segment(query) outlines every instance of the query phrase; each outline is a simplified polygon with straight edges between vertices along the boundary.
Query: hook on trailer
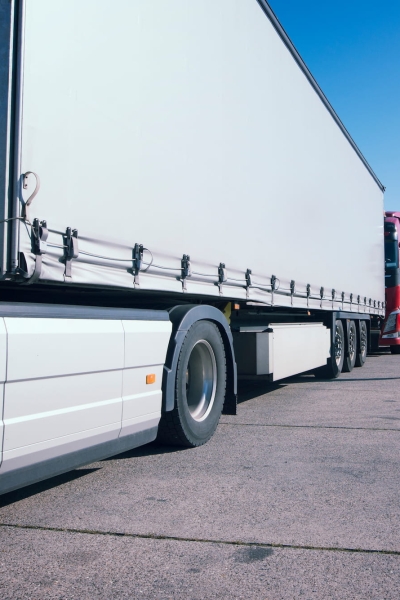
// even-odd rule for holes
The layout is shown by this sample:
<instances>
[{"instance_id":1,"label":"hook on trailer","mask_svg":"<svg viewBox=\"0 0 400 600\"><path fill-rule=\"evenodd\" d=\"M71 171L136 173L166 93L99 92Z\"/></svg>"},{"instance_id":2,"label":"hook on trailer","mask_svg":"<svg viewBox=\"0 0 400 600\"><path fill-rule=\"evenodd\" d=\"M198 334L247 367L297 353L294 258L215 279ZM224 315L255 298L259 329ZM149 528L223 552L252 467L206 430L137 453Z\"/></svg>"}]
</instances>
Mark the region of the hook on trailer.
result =
<instances>
[{"instance_id":1,"label":"hook on trailer","mask_svg":"<svg viewBox=\"0 0 400 600\"><path fill-rule=\"evenodd\" d=\"M219 288L219 292L221 296L223 294L222 287L225 282L227 282L227 279L225 270L226 268L225 263L220 263L218 267L218 280L217 284Z\"/></svg>"},{"instance_id":2,"label":"hook on trailer","mask_svg":"<svg viewBox=\"0 0 400 600\"><path fill-rule=\"evenodd\" d=\"M34 175L36 180L36 184L35 188L33 192L25 202L23 206L22 212L22 216L24 220L30 222L28 214L28 209L34 199L38 193L40 189L40 179L36 172L31 171L27 171L23 176L23 181L22 185L23 189L28 189L28 184L29 176Z\"/></svg>"},{"instance_id":3,"label":"hook on trailer","mask_svg":"<svg viewBox=\"0 0 400 600\"><path fill-rule=\"evenodd\" d=\"M186 279L191 276L191 268L190 255L184 254L181 260L181 273L182 291L185 292L187 291L186 283Z\"/></svg>"},{"instance_id":4,"label":"hook on trailer","mask_svg":"<svg viewBox=\"0 0 400 600\"><path fill-rule=\"evenodd\" d=\"M296 284L295 280L291 280L290 283L290 290L291 304L293 307L293 298L296 293Z\"/></svg>"},{"instance_id":5,"label":"hook on trailer","mask_svg":"<svg viewBox=\"0 0 400 600\"><path fill-rule=\"evenodd\" d=\"M139 279L139 274L141 269L143 258L144 246L141 244L135 243L132 253L132 272L134 276L134 287L141 285Z\"/></svg>"},{"instance_id":6,"label":"hook on trailer","mask_svg":"<svg viewBox=\"0 0 400 600\"><path fill-rule=\"evenodd\" d=\"M78 241L78 233L77 229L72 229L71 227L67 227L65 234L63 235L64 247L64 255L63 260L65 263L65 271L64 276L70 278L72 277L71 266L72 260L78 258L79 254Z\"/></svg>"},{"instance_id":7,"label":"hook on trailer","mask_svg":"<svg viewBox=\"0 0 400 600\"><path fill-rule=\"evenodd\" d=\"M252 286L252 271L251 269L247 269L245 274L246 288L246 298L249 298L249 291Z\"/></svg>"},{"instance_id":8,"label":"hook on trailer","mask_svg":"<svg viewBox=\"0 0 400 600\"><path fill-rule=\"evenodd\" d=\"M306 291L307 305L307 309L309 306L309 301L311 294L311 284L308 283L306 286Z\"/></svg>"}]
</instances>

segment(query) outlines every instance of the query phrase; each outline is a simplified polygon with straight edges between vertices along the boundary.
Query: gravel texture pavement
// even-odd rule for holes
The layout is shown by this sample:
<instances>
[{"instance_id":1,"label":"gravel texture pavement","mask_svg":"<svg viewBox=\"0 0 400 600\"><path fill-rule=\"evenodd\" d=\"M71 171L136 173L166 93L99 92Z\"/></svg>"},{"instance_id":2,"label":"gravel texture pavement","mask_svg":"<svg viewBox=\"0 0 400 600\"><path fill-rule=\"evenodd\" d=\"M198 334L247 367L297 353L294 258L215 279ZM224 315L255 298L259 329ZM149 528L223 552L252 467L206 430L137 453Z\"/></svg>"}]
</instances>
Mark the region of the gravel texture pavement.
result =
<instances>
[{"instance_id":1,"label":"gravel texture pavement","mask_svg":"<svg viewBox=\"0 0 400 600\"><path fill-rule=\"evenodd\" d=\"M400 356L384 354L369 357L366 365L334 381L321 381L308 374L272 385L262 381L241 382L238 416L223 416L215 436L206 446L192 450L176 450L152 444L0 497L0 598L5 599L133 598L166 599L250 598L270 600L301 598L391 600L400 599L400 464Z\"/></svg>"}]
</instances>

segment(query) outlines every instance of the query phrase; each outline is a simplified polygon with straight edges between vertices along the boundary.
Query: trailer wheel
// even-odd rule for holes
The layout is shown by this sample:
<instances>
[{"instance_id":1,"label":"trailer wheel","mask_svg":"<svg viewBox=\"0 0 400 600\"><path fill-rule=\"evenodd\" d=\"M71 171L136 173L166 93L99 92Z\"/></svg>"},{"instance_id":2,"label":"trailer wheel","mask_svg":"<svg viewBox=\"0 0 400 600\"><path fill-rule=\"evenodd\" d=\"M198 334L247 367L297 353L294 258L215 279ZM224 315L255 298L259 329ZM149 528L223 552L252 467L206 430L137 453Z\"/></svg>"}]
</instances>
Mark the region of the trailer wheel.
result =
<instances>
[{"instance_id":1,"label":"trailer wheel","mask_svg":"<svg viewBox=\"0 0 400 600\"><path fill-rule=\"evenodd\" d=\"M391 345L390 348L391 354L400 354L400 346L398 345Z\"/></svg>"},{"instance_id":2,"label":"trailer wheel","mask_svg":"<svg viewBox=\"0 0 400 600\"><path fill-rule=\"evenodd\" d=\"M347 330L347 336L346 351L343 363L343 372L351 372L355 365L357 353L357 339L356 326L354 320L352 320L348 323Z\"/></svg>"},{"instance_id":3,"label":"trailer wheel","mask_svg":"<svg viewBox=\"0 0 400 600\"><path fill-rule=\"evenodd\" d=\"M359 346L357 349L355 365L357 367L362 367L366 360L367 355L368 341L367 326L365 321L359 321L359 342L360 340Z\"/></svg>"},{"instance_id":4,"label":"trailer wheel","mask_svg":"<svg viewBox=\"0 0 400 600\"><path fill-rule=\"evenodd\" d=\"M333 379L338 377L342 371L344 359L344 329L341 320L336 320L335 325L335 335L333 347L333 353L329 358L326 365L318 368L314 370L314 376L329 379Z\"/></svg>"},{"instance_id":5,"label":"trailer wheel","mask_svg":"<svg viewBox=\"0 0 400 600\"><path fill-rule=\"evenodd\" d=\"M191 326L182 345L179 356L176 375L175 396L175 406L173 410L162 415L158 433L158 440L169 444L188 447L196 447L205 443L212 437L218 424L224 403L226 384L226 363L224 345L217 326L210 322L203 320L195 323Z\"/></svg>"}]
</instances>

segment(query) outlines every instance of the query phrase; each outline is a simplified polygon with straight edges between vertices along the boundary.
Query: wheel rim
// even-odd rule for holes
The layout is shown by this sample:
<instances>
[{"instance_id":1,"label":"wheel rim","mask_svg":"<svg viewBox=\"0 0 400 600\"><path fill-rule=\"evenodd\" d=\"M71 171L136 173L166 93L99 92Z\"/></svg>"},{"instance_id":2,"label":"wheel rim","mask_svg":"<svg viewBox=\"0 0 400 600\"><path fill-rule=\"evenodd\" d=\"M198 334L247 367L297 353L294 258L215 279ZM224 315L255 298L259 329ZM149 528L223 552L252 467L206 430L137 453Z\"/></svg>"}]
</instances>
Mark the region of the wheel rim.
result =
<instances>
[{"instance_id":1,"label":"wheel rim","mask_svg":"<svg viewBox=\"0 0 400 600\"><path fill-rule=\"evenodd\" d=\"M202 421L206 419L212 408L215 398L217 379L217 371L215 355L212 346L205 340L198 340L194 346L190 355L186 372L186 395L188 408L192 418L197 421Z\"/></svg>"},{"instance_id":2,"label":"wheel rim","mask_svg":"<svg viewBox=\"0 0 400 600\"><path fill-rule=\"evenodd\" d=\"M336 325L335 332L335 360L337 365L339 366L341 361L343 350L343 341L341 331L338 325Z\"/></svg>"},{"instance_id":3,"label":"wheel rim","mask_svg":"<svg viewBox=\"0 0 400 600\"><path fill-rule=\"evenodd\" d=\"M355 329L352 325L349 329L349 341L348 339L349 357L352 362L355 356Z\"/></svg>"}]
</instances>

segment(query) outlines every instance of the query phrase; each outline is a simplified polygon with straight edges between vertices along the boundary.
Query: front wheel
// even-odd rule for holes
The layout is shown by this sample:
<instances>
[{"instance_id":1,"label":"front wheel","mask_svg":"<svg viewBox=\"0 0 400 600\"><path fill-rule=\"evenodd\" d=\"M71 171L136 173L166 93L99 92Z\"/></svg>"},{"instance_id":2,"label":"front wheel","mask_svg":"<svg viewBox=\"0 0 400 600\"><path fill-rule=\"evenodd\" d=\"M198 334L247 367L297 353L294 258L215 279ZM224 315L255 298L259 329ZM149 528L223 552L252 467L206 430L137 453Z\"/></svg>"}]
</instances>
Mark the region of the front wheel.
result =
<instances>
[{"instance_id":1,"label":"front wheel","mask_svg":"<svg viewBox=\"0 0 400 600\"><path fill-rule=\"evenodd\" d=\"M390 348L391 354L400 354L400 346L398 345L391 345Z\"/></svg>"},{"instance_id":2,"label":"front wheel","mask_svg":"<svg viewBox=\"0 0 400 600\"><path fill-rule=\"evenodd\" d=\"M158 433L158 441L174 445L190 447L196 447L205 443L212 437L218 424L224 403L226 384L226 361L223 341L216 325L208 321L198 321L190 327L180 350L177 368L175 388L175 406L173 410L162 415Z\"/></svg>"}]
</instances>

